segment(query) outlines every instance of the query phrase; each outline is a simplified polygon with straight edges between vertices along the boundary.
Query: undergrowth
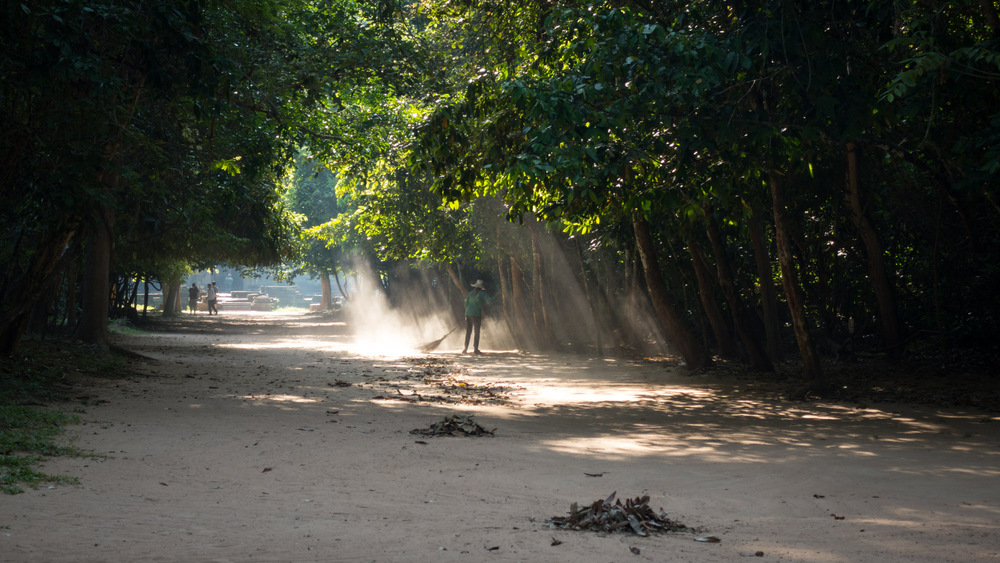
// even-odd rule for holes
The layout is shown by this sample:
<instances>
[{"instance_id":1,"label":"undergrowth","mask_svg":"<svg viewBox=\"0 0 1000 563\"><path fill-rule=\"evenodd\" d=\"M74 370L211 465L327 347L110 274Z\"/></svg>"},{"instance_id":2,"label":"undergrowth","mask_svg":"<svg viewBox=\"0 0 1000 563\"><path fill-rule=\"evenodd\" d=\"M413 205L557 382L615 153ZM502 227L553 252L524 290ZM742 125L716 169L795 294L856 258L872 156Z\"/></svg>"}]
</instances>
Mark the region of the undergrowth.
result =
<instances>
[{"instance_id":1,"label":"undergrowth","mask_svg":"<svg viewBox=\"0 0 1000 563\"><path fill-rule=\"evenodd\" d=\"M52 405L69 401L72 388L69 381L82 374L99 374L114 373L120 370L121 361L89 347L69 345L65 342L47 341L26 341L18 355L0 359L0 491L11 495L23 492L24 485L36 489L41 483L74 484L78 481L74 477L48 475L37 469L38 465L48 457L66 455L83 455L78 449L60 444L60 439L67 425L79 423L79 418Z\"/></svg>"}]
</instances>

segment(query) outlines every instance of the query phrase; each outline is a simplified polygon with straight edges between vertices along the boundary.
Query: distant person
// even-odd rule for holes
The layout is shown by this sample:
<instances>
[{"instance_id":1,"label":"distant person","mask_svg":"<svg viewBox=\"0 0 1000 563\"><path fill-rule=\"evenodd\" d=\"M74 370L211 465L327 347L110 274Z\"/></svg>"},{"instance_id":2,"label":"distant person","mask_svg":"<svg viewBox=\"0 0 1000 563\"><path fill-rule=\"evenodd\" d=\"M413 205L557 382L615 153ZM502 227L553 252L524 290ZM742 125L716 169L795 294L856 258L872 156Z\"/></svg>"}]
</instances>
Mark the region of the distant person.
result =
<instances>
[{"instance_id":1,"label":"distant person","mask_svg":"<svg viewBox=\"0 0 1000 563\"><path fill-rule=\"evenodd\" d=\"M192 283L190 288L188 289L189 293L189 309L192 314L196 313L197 309L198 300L200 293L199 289L195 283Z\"/></svg>"},{"instance_id":2,"label":"distant person","mask_svg":"<svg viewBox=\"0 0 1000 563\"><path fill-rule=\"evenodd\" d=\"M467 328L465 338L465 345L462 353L467 353L471 336L474 331L474 354L481 354L479 347L481 326L484 306L492 302L496 299L491 297L486 293L486 289L484 281L480 279L470 286L474 289L465 297L465 315Z\"/></svg>"},{"instance_id":3,"label":"distant person","mask_svg":"<svg viewBox=\"0 0 1000 563\"><path fill-rule=\"evenodd\" d=\"M212 304L212 307L216 315L217 315L219 311L218 307L218 303L220 291L217 285L217 283L213 281L211 285L215 293L215 299Z\"/></svg>"},{"instance_id":4,"label":"distant person","mask_svg":"<svg viewBox=\"0 0 1000 563\"><path fill-rule=\"evenodd\" d=\"M214 283L209 283L206 288L206 300L208 307L208 314L211 315L214 313L217 314L218 312L216 308L217 292Z\"/></svg>"}]
</instances>

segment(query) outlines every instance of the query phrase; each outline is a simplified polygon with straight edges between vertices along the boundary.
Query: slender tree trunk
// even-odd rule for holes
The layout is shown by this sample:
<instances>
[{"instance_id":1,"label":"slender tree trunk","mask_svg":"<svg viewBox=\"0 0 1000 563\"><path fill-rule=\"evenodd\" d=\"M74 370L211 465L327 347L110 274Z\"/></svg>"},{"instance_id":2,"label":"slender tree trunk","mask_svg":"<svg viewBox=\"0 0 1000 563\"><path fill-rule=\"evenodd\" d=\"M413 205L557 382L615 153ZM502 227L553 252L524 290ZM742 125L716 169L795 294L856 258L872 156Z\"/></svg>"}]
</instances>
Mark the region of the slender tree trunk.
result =
<instances>
[{"instance_id":1,"label":"slender tree trunk","mask_svg":"<svg viewBox=\"0 0 1000 563\"><path fill-rule=\"evenodd\" d=\"M721 233L709 210L706 207L706 222L707 232L716 256L716 270L720 286L726 299L729 304L734 326L747 352L751 367L757 370L770 372L774 370L773 366L758 338L747 326L747 317L743 303L736 289Z\"/></svg>"},{"instance_id":2,"label":"slender tree trunk","mask_svg":"<svg viewBox=\"0 0 1000 563\"><path fill-rule=\"evenodd\" d=\"M341 295L344 297L345 301L350 301L350 297L342 285L340 280L338 271L334 268L333 274L334 280Z\"/></svg>"},{"instance_id":3,"label":"slender tree trunk","mask_svg":"<svg viewBox=\"0 0 1000 563\"><path fill-rule=\"evenodd\" d=\"M698 293L721 356L728 359L740 358L738 348L723 314L715 298L714 288L710 282L711 276L709 267L702 251L698 246L692 243L688 245L692 259L692 263L699 289Z\"/></svg>"},{"instance_id":4,"label":"slender tree trunk","mask_svg":"<svg viewBox=\"0 0 1000 563\"><path fill-rule=\"evenodd\" d=\"M504 258L503 251L497 251L497 270L499 273L500 293L502 316L506 325L509 329L513 326L512 321L511 298L510 287L507 274L508 270Z\"/></svg>"},{"instance_id":5,"label":"slender tree trunk","mask_svg":"<svg viewBox=\"0 0 1000 563\"><path fill-rule=\"evenodd\" d=\"M861 199L857 159L857 146L850 141L846 146L847 154L847 168L846 197L851 210L851 215L865 249L867 259L868 271L878 304L880 323L885 344L892 358L897 360L902 354L902 342L896 308L894 292L885 268L881 241L874 227L865 212Z\"/></svg>"},{"instance_id":6,"label":"slender tree trunk","mask_svg":"<svg viewBox=\"0 0 1000 563\"><path fill-rule=\"evenodd\" d=\"M132 320L138 319L138 295L139 281L137 280L130 280L128 284L130 288L130 292L129 303L126 312L127 317Z\"/></svg>"},{"instance_id":7,"label":"slender tree trunk","mask_svg":"<svg viewBox=\"0 0 1000 563\"><path fill-rule=\"evenodd\" d=\"M818 389L826 388L826 380L820 365L809 330L803 301L795 269L785 201L782 187L778 172L771 170L769 175L779 263L781 267L782 280L795 334L803 364L803 375L808 385Z\"/></svg>"},{"instance_id":8,"label":"slender tree trunk","mask_svg":"<svg viewBox=\"0 0 1000 563\"><path fill-rule=\"evenodd\" d=\"M470 290L463 284L461 278L459 274L452 263L448 263L446 267L448 273L450 278L455 286L459 290L459 294L464 297Z\"/></svg>"},{"instance_id":9,"label":"slender tree trunk","mask_svg":"<svg viewBox=\"0 0 1000 563\"><path fill-rule=\"evenodd\" d=\"M534 316L532 309L526 277L523 269L515 258L510 256L511 270L512 302L517 330L516 337L519 347L530 349L538 349L539 338L532 320Z\"/></svg>"},{"instance_id":10,"label":"slender tree trunk","mask_svg":"<svg viewBox=\"0 0 1000 563\"><path fill-rule=\"evenodd\" d=\"M645 219L635 215L633 222L638 251L641 258L648 291L655 311L666 333L681 353L689 369L695 370L711 366L711 359L702 345L687 326L681 314L670 298L661 274L656 248L649 232L648 224Z\"/></svg>"},{"instance_id":11,"label":"slender tree trunk","mask_svg":"<svg viewBox=\"0 0 1000 563\"><path fill-rule=\"evenodd\" d=\"M585 261L582 248L578 238L575 242L580 272L583 283L585 294L587 300L594 329L596 351L599 358L604 356L602 337L602 325L598 319L598 315L595 309L597 298L591 290L588 272Z\"/></svg>"},{"instance_id":12,"label":"slender tree trunk","mask_svg":"<svg viewBox=\"0 0 1000 563\"><path fill-rule=\"evenodd\" d=\"M749 218L749 231L758 275L762 314L765 328L767 353L774 362L780 361L782 357L780 324L776 289L773 280L773 274L770 254L765 233L764 226L759 210L753 205Z\"/></svg>"},{"instance_id":13,"label":"slender tree trunk","mask_svg":"<svg viewBox=\"0 0 1000 563\"><path fill-rule=\"evenodd\" d=\"M544 263L541 250L539 246L539 239L537 230L534 225L530 226L532 246L532 310L534 317L535 330L541 339L540 343L544 349L551 349L553 345L552 333L550 329L548 316L546 288L544 270Z\"/></svg>"}]
</instances>

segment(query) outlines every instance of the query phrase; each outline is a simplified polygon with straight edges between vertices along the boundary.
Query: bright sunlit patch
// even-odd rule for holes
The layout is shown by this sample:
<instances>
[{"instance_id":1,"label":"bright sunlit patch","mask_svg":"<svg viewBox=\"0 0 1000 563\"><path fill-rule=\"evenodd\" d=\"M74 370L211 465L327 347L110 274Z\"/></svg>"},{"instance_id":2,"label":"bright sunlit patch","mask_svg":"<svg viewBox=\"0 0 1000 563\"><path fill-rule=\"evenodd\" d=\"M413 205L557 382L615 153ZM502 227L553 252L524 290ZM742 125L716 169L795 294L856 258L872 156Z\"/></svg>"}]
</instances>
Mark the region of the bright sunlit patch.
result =
<instances>
[{"instance_id":1,"label":"bright sunlit patch","mask_svg":"<svg viewBox=\"0 0 1000 563\"><path fill-rule=\"evenodd\" d=\"M817 420L839 420L840 417L828 415L806 414L801 416L802 419Z\"/></svg>"},{"instance_id":2,"label":"bright sunlit patch","mask_svg":"<svg viewBox=\"0 0 1000 563\"><path fill-rule=\"evenodd\" d=\"M542 441L539 445L550 450L572 455L584 456L589 459L602 458L614 460L630 457L646 456L667 457L697 457L709 461L723 461L727 462L742 461L750 462L759 461L748 457L735 456L730 452L722 451L717 444L693 444L687 440L678 440L665 437L661 434L633 434L624 436L579 437L558 440Z\"/></svg>"},{"instance_id":3,"label":"bright sunlit patch","mask_svg":"<svg viewBox=\"0 0 1000 563\"><path fill-rule=\"evenodd\" d=\"M240 397L246 400L280 403L288 403L305 404L318 403L320 400L300 396L283 394L284 395L247 395Z\"/></svg>"},{"instance_id":4,"label":"bright sunlit patch","mask_svg":"<svg viewBox=\"0 0 1000 563\"><path fill-rule=\"evenodd\" d=\"M594 456L605 456L611 458L634 455L660 455L669 454L671 449L663 444L641 440L639 436L632 435L627 438L611 437L599 437L585 438L581 437L558 440L546 441L541 444L551 450L570 454Z\"/></svg>"},{"instance_id":5,"label":"bright sunlit patch","mask_svg":"<svg viewBox=\"0 0 1000 563\"><path fill-rule=\"evenodd\" d=\"M672 399L680 399L705 398L711 396L711 391L685 388L651 389L647 386L631 385L566 385L565 381L556 379L537 380L526 399L532 402L557 404L590 403L629 403L655 401L668 401Z\"/></svg>"},{"instance_id":6,"label":"bright sunlit patch","mask_svg":"<svg viewBox=\"0 0 1000 563\"><path fill-rule=\"evenodd\" d=\"M307 338L291 337L293 338L276 339L260 342L220 343L214 346L224 348L254 350L281 349L304 349L320 351L343 351L348 347L342 342Z\"/></svg>"}]
</instances>

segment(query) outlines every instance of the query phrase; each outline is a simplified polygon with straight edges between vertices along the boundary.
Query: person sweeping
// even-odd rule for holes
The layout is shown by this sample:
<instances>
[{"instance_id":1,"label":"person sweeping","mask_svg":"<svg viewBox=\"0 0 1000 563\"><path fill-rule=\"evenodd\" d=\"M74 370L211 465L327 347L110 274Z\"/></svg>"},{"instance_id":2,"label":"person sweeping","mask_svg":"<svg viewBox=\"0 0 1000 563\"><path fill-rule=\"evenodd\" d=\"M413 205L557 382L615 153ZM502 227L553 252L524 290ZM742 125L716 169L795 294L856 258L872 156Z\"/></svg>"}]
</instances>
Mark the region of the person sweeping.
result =
<instances>
[{"instance_id":1,"label":"person sweeping","mask_svg":"<svg viewBox=\"0 0 1000 563\"><path fill-rule=\"evenodd\" d=\"M463 354L468 352L470 340L474 331L474 354L482 354L479 347L483 310L484 306L492 302L496 299L487 295L485 284L483 280L479 279L471 287L473 288L465 299L465 310L466 326L465 345L463 349Z\"/></svg>"}]
</instances>

